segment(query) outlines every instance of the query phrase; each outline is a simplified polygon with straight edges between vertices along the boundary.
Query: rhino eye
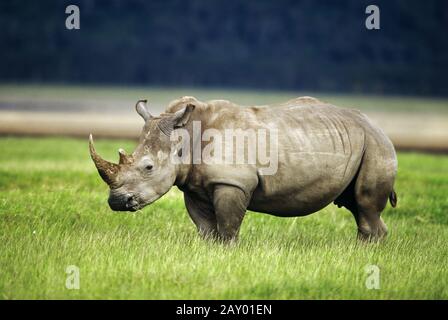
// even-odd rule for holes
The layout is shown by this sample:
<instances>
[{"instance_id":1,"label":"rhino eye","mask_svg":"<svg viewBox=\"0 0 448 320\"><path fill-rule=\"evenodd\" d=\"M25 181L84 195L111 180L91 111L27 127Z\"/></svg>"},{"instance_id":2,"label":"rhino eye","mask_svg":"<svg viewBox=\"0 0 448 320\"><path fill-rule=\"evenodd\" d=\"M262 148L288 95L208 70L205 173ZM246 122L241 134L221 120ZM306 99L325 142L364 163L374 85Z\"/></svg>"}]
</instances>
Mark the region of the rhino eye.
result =
<instances>
[{"instance_id":1,"label":"rhino eye","mask_svg":"<svg viewBox=\"0 0 448 320\"><path fill-rule=\"evenodd\" d=\"M152 170L153 166L154 165L149 164L145 166L145 169L149 171L150 170Z\"/></svg>"}]
</instances>

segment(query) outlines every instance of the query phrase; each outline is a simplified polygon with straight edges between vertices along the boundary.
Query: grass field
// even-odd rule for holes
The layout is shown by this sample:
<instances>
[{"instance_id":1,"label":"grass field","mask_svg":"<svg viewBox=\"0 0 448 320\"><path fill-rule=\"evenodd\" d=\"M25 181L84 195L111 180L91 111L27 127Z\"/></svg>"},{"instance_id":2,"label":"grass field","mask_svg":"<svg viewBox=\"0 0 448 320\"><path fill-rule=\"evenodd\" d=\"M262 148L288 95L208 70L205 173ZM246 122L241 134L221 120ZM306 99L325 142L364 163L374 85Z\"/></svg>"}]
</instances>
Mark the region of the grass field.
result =
<instances>
[{"instance_id":1,"label":"grass field","mask_svg":"<svg viewBox=\"0 0 448 320\"><path fill-rule=\"evenodd\" d=\"M202 241L197 235L184 207L181 193L174 189L159 201L135 214L111 212L107 205L107 187L100 179L88 156L87 141L59 138L0 138L0 297L4 299L41 298L70 299L74 298L175 299L315 299L367 299L448 298L448 157L407 153L399 153L399 170L396 188L399 199L398 209L387 208L383 216L390 230L389 238L379 244L361 244L356 241L356 229L354 220L349 212L332 205L316 214L300 218L280 218L249 212L243 224L239 244L230 247ZM115 160L118 146L132 151L134 141L97 140L97 150L107 158ZM74 264L80 269L80 290L66 290L66 267ZM380 290L366 289L366 265L377 265L380 269Z\"/></svg>"}]
</instances>

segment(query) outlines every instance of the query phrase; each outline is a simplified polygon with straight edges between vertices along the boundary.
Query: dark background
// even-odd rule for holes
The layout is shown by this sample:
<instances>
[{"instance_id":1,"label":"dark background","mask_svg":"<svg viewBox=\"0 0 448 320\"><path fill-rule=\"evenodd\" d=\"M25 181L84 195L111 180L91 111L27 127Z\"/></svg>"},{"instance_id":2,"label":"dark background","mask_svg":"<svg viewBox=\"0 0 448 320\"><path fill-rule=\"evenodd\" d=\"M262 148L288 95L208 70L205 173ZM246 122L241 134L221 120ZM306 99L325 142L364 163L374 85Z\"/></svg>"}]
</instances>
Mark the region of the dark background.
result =
<instances>
[{"instance_id":1,"label":"dark background","mask_svg":"<svg viewBox=\"0 0 448 320\"><path fill-rule=\"evenodd\" d=\"M115 0L111 1L1 1L0 8L0 82L150 85L160 86L217 87L329 91L367 93L394 93L414 95L448 95L447 77L448 65L448 0L333 1L251 1L247 0L225 1L188 1L184 0L144 1ZM365 25L365 7L370 4L379 5L381 14L381 30L366 30ZM81 30L67 30L65 26L65 7L70 4L79 5L81 15Z\"/></svg>"}]
</instances>

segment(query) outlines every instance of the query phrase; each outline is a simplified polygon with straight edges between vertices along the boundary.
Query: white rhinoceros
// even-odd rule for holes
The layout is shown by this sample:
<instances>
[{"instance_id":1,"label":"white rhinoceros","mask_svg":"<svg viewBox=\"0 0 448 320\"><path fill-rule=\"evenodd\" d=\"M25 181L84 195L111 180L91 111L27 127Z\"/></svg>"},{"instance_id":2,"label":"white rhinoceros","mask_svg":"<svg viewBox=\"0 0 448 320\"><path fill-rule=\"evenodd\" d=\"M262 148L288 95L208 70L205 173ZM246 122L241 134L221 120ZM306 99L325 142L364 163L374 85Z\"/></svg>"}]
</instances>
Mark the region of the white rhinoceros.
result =
<instances>
[{"instance_id":1,"label":"white rhinoceros","mask_svg":"<svg viewBox=\"0 0 448 320\"><path fill-rule=\"evenodd\" d=\"M170 103L165 113L157 117L150 115L144 99L137 102L136 109L145 122L138 145L132 155L127 155L123 150L119 150L120 161L117 165L104 160L96 153L90 136L90 153L99 173L110 188L109 204L111 209L119 211L135 211L157 200L175 185L183 192L187 211L202 236L231 240L236 238L247 209L283 217L303 216L318 211L333 202L340 207L344 206L354 215L358 228L358 236L362 239L379 239L387 234L387 228L380 216L388 201L395 207L397 199L393 187L397 169L396 153L392 144L386 135L363 114L356 110L340 108L309 97L302 97L275 105L241 107L229 101L217 100L202 102L193 97L183 97ZM258 147L270 147L270 156L275 162L269 174L259 160L244 163L232 161L223 163L203 161L204 151L210 147L206 142L227 134L229 130L241 130L235 132L268 132L276 139L264 140ZM223 150L248 153L250 141L242 149L228 148L229 140L216 144L211 155L218 154ZM194 142L180 143L176 137L185 137L185 133ZM190 146L196 154L185 156L185 146ZM180 157L184 161L175 161L173 155ZM201 136L211 132L206 140Z\"/></svg>"}]
</instances>

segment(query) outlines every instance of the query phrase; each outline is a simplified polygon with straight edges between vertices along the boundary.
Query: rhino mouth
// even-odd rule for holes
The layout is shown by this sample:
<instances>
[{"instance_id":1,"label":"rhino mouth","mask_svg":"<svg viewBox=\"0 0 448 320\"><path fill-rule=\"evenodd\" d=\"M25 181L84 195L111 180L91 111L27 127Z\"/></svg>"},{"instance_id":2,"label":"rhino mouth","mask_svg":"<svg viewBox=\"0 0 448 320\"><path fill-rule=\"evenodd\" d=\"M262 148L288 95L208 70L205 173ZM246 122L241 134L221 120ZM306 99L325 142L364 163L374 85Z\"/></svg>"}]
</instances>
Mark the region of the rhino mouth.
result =
<instances>
[{"instance_id":1,"label":"rhino mouth","mask_svg":"<svg viewBox=\"0 0 448 320\"><path fill-rule=\"evenodd\" d=\"M134 206L130 207L129 206L128 211L132 212L135 212L141 209L140 205L136 205Z\"/></svg>"},{"instance_id":2,"label":"rhino mouth","mask_svg":"<svg viewBox=\"0 0 448 320\"><path fill-rule=\"evenodd\" d=\"M156 196L153 196L149 199L142 198L140 194L134 193L119 193L115 190L111 190L111 193L109 197L108 202L110 209L114 211L129 212L134 212L140 210L154 202L160 197Z\"/></svg>"},{"instance_id":3,"label":"rhino mouth","mask_svg":"<svg viewBox=\"0 0 448 320\"><path fill-rule=\"evenodd\" d=\"M135 212L140 210L156 201L159 198L155 197L157 198L151 199L148 201L143 202L137 201L133 204L126 206L126 209L122 211L126 211Z\"/></svg>"},{"instance_id":4,"label":"rhino mouth","mask_svg":"<svg viewBox=\"0 0 448 320\"><path fill-rule=\"evenodd\" d=\"M130 211L136 211L140 210L156 201L158 198L159 197L154 197L148 201L142 202L140 202L131 207L130 206Z\"/></svg>"},{"instance_id":5,"label":"rhino mouth","mask_svg":"<svg viewBox=\"0 0 448 320\"><path fill-rule=\"evenodd\" d=\"M131 199L128 195L121 196L123 195L118 196L116 195L111 195L108 200L108 203L112 211L132 211L132 212L136 211L140 209L141 205L138 200L132 197Z\"/></svg>"}]
</instances>

